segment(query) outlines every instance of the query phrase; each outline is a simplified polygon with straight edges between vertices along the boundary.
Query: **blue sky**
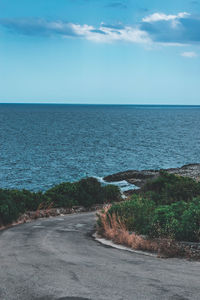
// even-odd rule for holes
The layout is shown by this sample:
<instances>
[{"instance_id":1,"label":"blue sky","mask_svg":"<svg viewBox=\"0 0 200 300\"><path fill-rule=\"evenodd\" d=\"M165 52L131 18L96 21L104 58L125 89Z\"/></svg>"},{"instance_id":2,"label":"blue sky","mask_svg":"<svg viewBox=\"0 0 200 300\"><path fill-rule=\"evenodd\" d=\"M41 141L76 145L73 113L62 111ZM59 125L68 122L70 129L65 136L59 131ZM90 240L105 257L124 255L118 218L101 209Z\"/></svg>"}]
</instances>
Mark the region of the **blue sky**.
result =
<instances>
[{"instance_id":1,"label":"blue sky","mask_svg":"<svg viewBox=\"0 0 200 300\"><path fill-rule=\"evenodd\" d=\"M80 103L127 104L200 104L200 0L171 0L165 1L149 0L18 0L0 0L0 102L9 102Z\"/></svg>"}]
</instances>

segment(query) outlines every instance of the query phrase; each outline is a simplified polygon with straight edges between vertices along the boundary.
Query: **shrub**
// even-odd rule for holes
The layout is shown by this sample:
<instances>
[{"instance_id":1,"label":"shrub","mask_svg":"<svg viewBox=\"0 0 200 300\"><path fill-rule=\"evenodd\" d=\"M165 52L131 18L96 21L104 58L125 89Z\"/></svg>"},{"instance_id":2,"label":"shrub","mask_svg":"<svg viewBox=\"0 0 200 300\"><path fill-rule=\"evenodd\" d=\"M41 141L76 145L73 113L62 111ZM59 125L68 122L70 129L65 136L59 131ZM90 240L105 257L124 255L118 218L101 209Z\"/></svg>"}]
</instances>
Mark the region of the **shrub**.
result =
<instances>
[{"instance_id":1,"label":"shrub","mask_svg":"<svg viewBox=\"0 0 200 300\"><path fill-rule=\"evenodd\" d=\"M154 202L140 196L136 195L134 195L134 196L131 200L116 204L112 205L112 206L109 211L109 214L112 215L113 213L120 218L125 225L127 230L142 234L148 234L149 230L150 223L155 206Z\"/></svg>"},{"instance_id":2,"label":"shrub","mask_svg":"<svg viewBox=\"0 0 200 300\"><path fill-rule=\"evenodd\" d=\"M110 207L107 213L109 219L114 215L116 215L118 221L124 223L126 230L139 234L146 235L155 238L164 238L181 241L181 240L195 242L200 242L200 197L191 199L193 200L188 203L183 201L176 202L169 205L156 205L153 201L141 196L135 195L131 200L124 202L115 204Z\"/></svg>"},{"instance_id":3,"label":"shrub","mask_svg":"<svg viewBox=\"0 0 200 300\"><path fill-rule=\"evenodd\" d=\"M41 203L46 201L47 200L43 198L45 198L41 192L36 193L28 191L29 190L9 190L8 192L10 196L16 204L18 209L21 213L25 212L27 210L36 210Z\"/></svg>"},{"instance_id":4,"label":"shrub","mask_svg":"<svg viewBox=\"0 0 200 300\"><path fill-rule=\"evenodd\" d=\"M52 188L45 193L45 195L49 200L49 201L53 202L56 207L70 207L76 205L81 205L87 207L89 207L95 204L101 204L105 201L113 202L115 200L119 200L120 196L120 190L116 187L111 185L102 187L98 180L94 178L91 177L84 179L74 183L62 183Z\"/></svg>"},{"instance_id":5,"label":"shrub","mask_svg":"<svg viewBox=\"0 0 200 300\"><path fill-rule=\"evenodd\" d=\"M113 227L112 220L115 220L115 224L119 224L119 228L123 224L125 232L132 232L137 235L146 235L155 238L162 238L163 243L162 252L165 247L171 252L172 246L169 246L169 240L171 245L178 245L177 243L173 244L173 240L182 241L200 242L200 183L196 182L190 178L176 176L162 171L160 176L154 180L150 181L140 190L139 194L132 196L131 200L119 203L115 203L100 216L104 216L104 222L102 222L102 218L99 217L98 222L99 228L102 228L102 232L106 231L104 227L105 223L109 232L113 233L112 227ZM181 250L174 246L173 251ZM105 214L106 212L107 220L105 220Z\"/></svg>"},{"instance_id":6,"label":"shrub","mask_svg":"<svg viewBox=\"0 0 200 300\"><path fill-rule=\"evenodd\" d=\"M176 237L180 240L192 241L196 242L200 242L200 197L193 199L193 201L192 202L188 204L188 208L183 212L181 219L181 230L179 230L179 236Z\"/></svg>"},{"instance_id":7,"label":"shrub","mask_svg":"<svg viewBox=\"0 0 200 300\"><path fill-rule=\"evenodd\" d=\"M80 180L79 182L75 183L77 188L77 195L78 203L86 207L89 207L95 204L99 204L104 203L103 193L103 189L100 183L97 179L90 177L88 177L88 178Z\"/></svg>"},{"instance_id":8,"label":"shrub","mask_svg":"<svg viewBox=\"0 0 200 300\"><path fill-rule=\"evenodd\" d=\"M71 208L73 206L78 204L77 197L77 185L69 182L65 182L67 183L62 183L50 189L44 194L45 196L49 201L54 203L54 207L67 207Z\"/></svg>"},{"instance_id":9,"label":"shrub","mask_svg":"<svg viewBox=\"0 0 200 300\"><path fill-rule=\"evenodd\" d=\"M169 174L165 172L161 172L161 175L157 178L151 181L147 182L144 186L141 191L142 194L147 197L154 201L157 205L162 204L164 205L174 203L180 201L190 202L196 196L200 195L200 183L197 182L190 178L177 176L173 174Z\"/></svg>"},{"instance_id":10,"label":"shrub","mask_svg":"<svg viewBox=\"0 0 200 300\"><path fill-rule=\"evenodd\" d=\"M45 197L41 192L35 193L25 190L14 190L0 189L0 219L3 224L8 224L16 220L19 216L21 214L28 210L37 210L38 206L42 203L48 203L47 199L45 199Z\"/></svg>"},{"instance_id":11,"label":"shrub","mask_svg":"<svg viewBox=\"0 0 200 300\"><path fill-rule=\"evenodd\" d=\"M149 235L156 237L169 238L173 239L177 238L177 234L180 228L180 221L177 215L176 216L177 208L177 203L174 203L176 204L162 206L158 206L155 210L151 221L151 228L149 232ZM178 203L178 209L184 211L184 208L180 206L184 206L187 204L183 202L180 203Z\"/></svg>"},{"instance_id":12,"label":"shrub","mask_svg":"<svg viewBox=\"0 0 200 300\"><path fill-rule=\"evenodd\" d=\"M0 224L7 224L11 223L16 220L19 216L21 214L28 210L36 211L39 208L47 208L52 202L54 207L62 207L71 208L72 206L81 205L87 207L89 207L95 204L100 204L106 202L106 201L111 202L119 200L121 198L119 189L116 187L111 185L104 187L94 178L86 178L74 183L67 182L59 184L50 189L44 193L40 192L35 193L27 190L14 190L0 189Z\"/></svg>"},{"instance_id":13,"label":"shrub","mask_svg":"<svg viewBox=\"0 0 200 300\"><path fill-rule=\"evenodd\" d=\"M104 202L108 203L117 202L121 200L121 193L119 187L118 187L114 185L107 185L102 187L103 193Z\"/></svg>"},{"instance_id":14,"label":"shrub","mask_svg":"<svg viewBox=\"0 0 200 300\"><path fill-rule=\"evenodd\" d=\"M18 218L19 214L19 211L15 202L12 198L7 190L2 190L1 188L0 193L0 219L1 223L5 225L10 223Z\"/></svg>"},{"instance_id":15,"label":"shrub","mask_svg":"<svg viewBox=\"0 0 200 300\"><path fill-rule=\"evenodd\" d=\"M152 228L151 235L157 237L170 237L177 240L183 240L187 241L200 242L200 198L195 198L189 203L183 202L183 201L175 203L171 205L163 206L159 206L155 211L152 222Z\"/></svg>"},{"instance_id":16,"label":"shrub","mask_svg":"<svg viewBox=\"0 0 200 300\"><path fill-rule=\"evenodd\" d=\"M110 211L110 206L106 206L102 211L98 213L98 225L97 229L99 233L107 238L112 240L116 243L123 244L137 250L141 250L154 251L152 252L158 251L158 244L153 241L148 240L142 237L137 235L138 234L128 232L125 225L121 219L119 219L115 213L109 214L108 213L109 209Z\"/></svg>"}]
</instances>

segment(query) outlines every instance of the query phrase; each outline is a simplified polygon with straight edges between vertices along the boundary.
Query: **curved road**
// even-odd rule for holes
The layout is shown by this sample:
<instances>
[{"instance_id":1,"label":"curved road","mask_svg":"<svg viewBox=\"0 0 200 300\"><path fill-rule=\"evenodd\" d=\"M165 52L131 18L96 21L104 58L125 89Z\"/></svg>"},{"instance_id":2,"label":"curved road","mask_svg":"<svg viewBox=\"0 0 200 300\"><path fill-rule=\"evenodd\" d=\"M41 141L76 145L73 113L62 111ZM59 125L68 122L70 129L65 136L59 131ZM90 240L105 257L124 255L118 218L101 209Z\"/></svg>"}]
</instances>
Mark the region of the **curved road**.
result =
<instances>
[{"instance_id":1,"label":"curved road","mask_svg":"<svg viewBox=\"0 0 200 300\"><path fill-rule=\"evenodd\" d=\"M56 299L69 300L82 300L86 299L103 300L165 299L200 299L200 263L176 259L165 260L124 251L104 246L92 239L91 235L95 222L95 213L86 213L84 214L38 220L34 222L21 225L0 232L0 300L52 300Z\"/></svg>"}]
</instances>

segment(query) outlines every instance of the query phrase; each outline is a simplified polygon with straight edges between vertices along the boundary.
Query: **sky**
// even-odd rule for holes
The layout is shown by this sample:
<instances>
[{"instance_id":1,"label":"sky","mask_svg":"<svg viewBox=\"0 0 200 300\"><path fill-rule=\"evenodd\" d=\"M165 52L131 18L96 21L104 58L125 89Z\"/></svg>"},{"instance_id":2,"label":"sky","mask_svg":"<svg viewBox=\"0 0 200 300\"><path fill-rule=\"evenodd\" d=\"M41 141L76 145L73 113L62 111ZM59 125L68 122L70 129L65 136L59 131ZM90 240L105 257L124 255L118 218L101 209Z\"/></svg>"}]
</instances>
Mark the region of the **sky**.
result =
<instances>
[{"instance_id":1,"label":"sky","mask_svg":"<svg viewBox=\"0 0 200 300\"><path fill-rule=\"evenodd\" d=\"M200 105L200 0L171 0L165 1L155 0L0 0L0 103L76 103L99 104L149 104Z\"/></svg>"}]
</instances>

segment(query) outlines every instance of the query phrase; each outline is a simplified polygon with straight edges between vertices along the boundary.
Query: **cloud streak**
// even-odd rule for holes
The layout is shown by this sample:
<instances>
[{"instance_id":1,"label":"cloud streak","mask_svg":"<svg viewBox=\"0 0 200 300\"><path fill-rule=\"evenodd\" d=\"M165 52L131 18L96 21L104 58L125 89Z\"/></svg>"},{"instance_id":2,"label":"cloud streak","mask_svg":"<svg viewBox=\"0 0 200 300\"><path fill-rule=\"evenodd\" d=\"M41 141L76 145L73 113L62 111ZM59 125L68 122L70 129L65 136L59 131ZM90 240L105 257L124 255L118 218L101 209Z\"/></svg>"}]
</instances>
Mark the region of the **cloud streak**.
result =
<instances>
[{"instance_id":1,"label":"cloud streak","mask_svg":"<svg viewBox=\"0 0 200 300\"><path fill-rule=\"evenodd\" d=\"M176 15L167 15L163 13L155 13L146 17L141 20L144 22L151 23L161 21L169 21L181 19L189 16L190 14L185 12L181 12Z\"/></svg>"},{"instance_id":2,"label":"cloud streak","mask_svg":"<svg viewBox=\"0 0 200 300\"><path fill-rule=\"evenodd\" d=\"M200 16L193 16L185 12L181 12L176 15L171 14L167 15L163 13L157 13L144 17L141 22L131 26L129 25L123 25L122 23L111 25L102 23L97 27L86 24L78 24L60 21L49 21L42 19L0 19L0 26L2 26L12 33L30 36L59 36L63 38L78 38L96 42L107 43L117 42L118 41L143 44L151 44L156 43L170 45L200 44Z\"/></svg>"},{"instance_id":3,"label":"cloud streak","mask_svg":"<svg viewBox=\"0 0 200 300\"><path fill-rule=\"evenodd\" d=\"M127 7L127 5L125 3L121 2L113 2L111 3L106 5L106 7L111 8L115 8L126 9Z\"/></svg>"},{"instance_id":4,"label":"cloud streak","mask_svg":"<svg viewBox=\"0 0 200 300\"><path fill-rule=\"evenodd\" d=\"M36 35L44 36L59 35L74 36L75 34L71 23L64 23L60 21L53 22L49 22L45 20L41 19L1 19L0 21L0 25L1 25L9 30L10 32L15 33L31 36L38 36Z\"/></svg>"},{"instance_id":5,"label":"cloud streak","mask_svg":"<svg viewBox=\"0 0 200 300\"><path fill-rule=\"evenodd\" d=\"M190 51L192 52L185 52L181 53L181 56L184 57L189 58L193 58L197 57L197 56L196 52Z\"/></svg>"},{"instance_id":6,"label":"cloud streak","mask_svg":"<svg viewBox=\"0 0 200 300\"><path fill-rule=\"evenodd\" d=\"M120 25L115 26L102 24L97 28L93 26L85 24L83 25L58 21L49 21L38 19L0 19L0 25L6 28L11 32L30 36L53 36L58 35L64 38L74 37L79 38L83 38L91 41L109 43L115 41L123 41L135 43L146 43L150 42L149 38L147 33L143 31L137 26L133 27Z\"/></svg>"}]
</instances>

